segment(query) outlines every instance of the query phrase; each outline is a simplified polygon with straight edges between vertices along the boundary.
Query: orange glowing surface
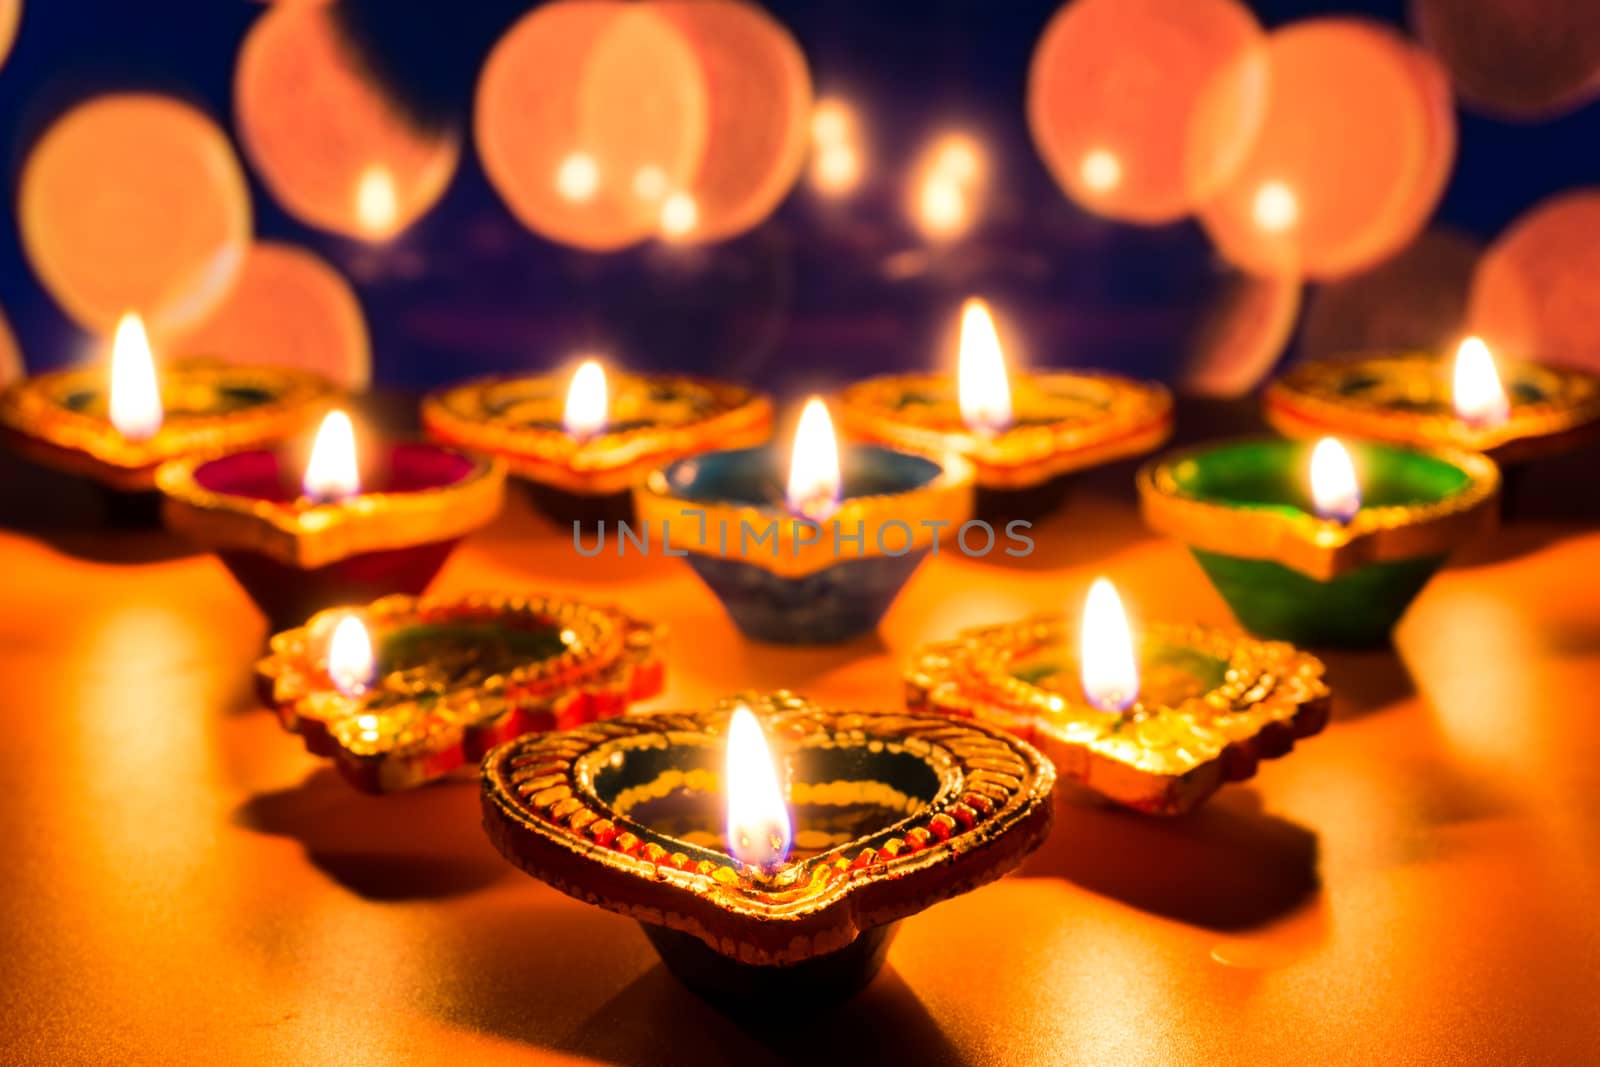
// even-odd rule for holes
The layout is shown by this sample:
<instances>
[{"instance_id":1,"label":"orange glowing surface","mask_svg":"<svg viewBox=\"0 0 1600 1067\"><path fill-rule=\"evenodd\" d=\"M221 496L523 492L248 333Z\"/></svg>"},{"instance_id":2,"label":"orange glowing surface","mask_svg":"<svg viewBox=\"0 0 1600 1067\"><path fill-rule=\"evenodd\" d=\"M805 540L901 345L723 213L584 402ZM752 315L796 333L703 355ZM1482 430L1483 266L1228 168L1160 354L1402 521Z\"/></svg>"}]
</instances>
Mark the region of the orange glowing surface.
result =
<instances>
[{"instance_id":1,"label":"orange glowing surface","mask_svg":"<svg viewBox=\"0 0 1600 1067\"><path fill-rule=\"evenodd\" d=\"M1482 260L1472 284L1467 329L1482 336L1496 353L1600 371L1600 191L1589 189L1560 194L1539 204L1519 218L1492 244Z\"/></svg>"},{"instance_id":2,"label":"orange glowing surface","mask_svg":"<svg viewBox=\"0 0 1600 1067\"><path fill-rule=\"evenodd\" d=\"M1027 95L1028 122L1035 144L1055 179L1077 203L1097 213L1134 222L1159 223L1180 218L1218 189L1242 161L1261 118L1266 90L1262 33L1249 9L1235 0L1078 0L1062 8L1047 27L1032 58Z\"/></svg>"},{"instance_id":3,"label":"orange glowing surface","mask_svg":"<svg viewBox=\"0 0 1600 1067\"><path fill-rule=\"evenodd\" d=\"M207 356L247 365L275 365L314 371L350 389L365 388L371 377L371 353L366 323L357 294L338 271L310 250L284 243L259 241L249 248L237 283L208 317L176 338L174 347L188 354Z\"/></svg>"},{"instance_id":4,"label":"orange glowing surface","mask_svg":"<svg viewBox=\"0 0 1600 1067\"><path fill-rule=\"evenodd\" d=\"M270 192L290 213L313 226L363 239L382 240L397 234L428 210L443 192L455 170L460 148L454 136L420 131L407 122L396 107L361 69L341 36L332 10L325 5L277 4L261 14L246 37L238 57L234 83L237 128L245 150Z\"/></svg>"},{"instance_id":5,"label":"orange glowing surface","mask_svg":"<svg viewBox=\"0 0 1600 1067\"><path fill-rule=\"evenodd\" d=\"M705 86L708 118L705 143L689 184L698 211L694 227L686 236L699 240L714 240L740 233L766 218L793 186L804 164L812 119L812 84L802 51L786 29L753 3L670 2L653 5L680 33L694 51Z\"/></svg>"},{"instance_id":6,"label":"orange glowing surface","mask_svg":"<svg viewBox=\"0 0 1600 1067\"><path fill-rule=\"evenodd\" d=\"M131 309L141 312L153 327L173 328L200 318L234 281L251 235L251 211L246 181L224 133L207 116L176 100L152 94L117 94L94 98L61 116L34 145L23 167L19 184L18 215L23 246L40 281L74 320L98 333L109 333L121 315Z\"/></svg>"},{"instance_id":7,"label":"orange glowing surface","mask_svg":"<svg viewBox=\"0 0 1600 1067\"><path fill-rule=\"evenodd\" d=\"M1411 21L1425 45L1442 60L1461 95L1476 108L1499 115L1528 120L1546 118L1582 105L1600 92L1600 6L1589 0L1471 0L1411 0Z\"/></svg>"},{"instance_id":8,"label":"orange glowing surface","mask_svg":"<svg viewBox=\"0 0 1600 1067\"><path fill-rule=\"evenodd\" d=\"M22 0L0 0L0 65L3 65L15 40L21 13Z\"/></svg>"},{"instance_id":9,"label":"orange glowing surface","mask_svg":"<svg viewBox=\"0 0 1600 1067\"><path fill-rule=\"evenodd\" d=\"M1222 283L1219 294L1189 344L1183 374L1183 386L1196 393L1215 396L1242 396L1261 384L1279 359L1293 334L1301 303L1302 282L1295 276L1259 277L1236 271Z\"/></svg>"},{"instance_id":10,"label":"orange glowing surface","mask_svg":"<svg viewBox=\"0 0 1600 1067\"><path fill-rule=\"evenodd\" d=\"M1225 258L1255 273L1301 272L1316 278L1336 277L1361 269L1404 244L1419 230L1443 186L1439 154L1453 155L1453 133L1444 132L1439 90L1412 47L1397 35L1373 23L1357 19L1319 18L1295 23L1268 36L1269 90L1261 128L1238 172L1200 215Z\"/></svg>"},{"instance_id":11,"label":"orange glowing surface","mask_svg":"<svg viewBox=\"0 0 1600 1067\"><path fill-rule=\"evenodd\" d=\"M3 311L0 311L0 389L24 376L25 368L18 345Z\"/></svg>"},{"instance_id":12,"label":"orange glowing surface","mask_svg":"<svg viewBox=\"0 0 1600 1067\"><path fill-rule=\"evenodd\" d=\"M1469 288L1482 249L1474 239L1450 230L1427 229L1399 253L1362 272L1317 287L1309 299L1297 351L1309 359L1365 350L1405 350L1447 351L1464 328Z\"/></svg>"}]
</instances>

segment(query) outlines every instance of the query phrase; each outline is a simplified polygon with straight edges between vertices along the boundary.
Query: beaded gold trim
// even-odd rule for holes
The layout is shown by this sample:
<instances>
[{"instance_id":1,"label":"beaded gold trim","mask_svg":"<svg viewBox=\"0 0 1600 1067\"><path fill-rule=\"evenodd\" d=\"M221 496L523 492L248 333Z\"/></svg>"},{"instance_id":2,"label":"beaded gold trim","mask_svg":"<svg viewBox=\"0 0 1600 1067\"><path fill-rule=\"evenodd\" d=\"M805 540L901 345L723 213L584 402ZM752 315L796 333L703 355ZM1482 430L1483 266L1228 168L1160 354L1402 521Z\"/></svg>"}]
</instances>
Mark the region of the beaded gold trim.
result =
<instances>
[{"instance_id":1,"label":"beaded gold trim","mask_svg":"<svg viewBox=\"0 0 1600 1067\"><path fill-rule=\"evenodd\" d=\"M210 490L198 484L195 472L207 459L195 457L170 461L157 470L156 485L164 496L163 515L168 527L214 550L229 549L259 552L289 566L311 569L364 553L433 543L458 538L494 519L503 505L505 470L498 459L463 454L472 467L460 480L447 485L402 492L363 492L347 499L328 502L281 502Z\"/></svg>"},{"instance_id":2,"label":"beaded gold trim","mask_svg":"<svg viewBox=\"0 0 1600 1067\"><path fill-rule=\"evenodd\" d=\"M984 724L924 715L824 709L784 692L731 698L712 710L650 712L594 723L571 731L519 739L491 752L482 766L485 830L511 862L562 891L618 913L692 934L725 956L760 965L783 965L839 950L867 928L886 924L1002 876L1042 841L1049 828L1054 770L1034 748ZM937 796L891 826L762 876L719 854L662 835L612 810L594 791L593 769L627 748L718 745L734 701L753 708L778 752L811 747L885 747L922 759L938 778Z\"/></svg>"},{"instance_id":3,"label":"beaded gold trim","mask_svg":"<svg viewBox=\"0 0 1600 1067\"><path fill-rule=\"evenodd\" d=\"M476 760L497 743L535 731L562 728L624 712L630 704L658 694L664 682L664 629L611 607L568 598L479 594L451 597L388 595L360 609L333 609L319 613L304 626L276 634L255 669L287 730L301 735L310 751L335 758L350 781L367 791L384 792L409 787ZM561 653L525 662L471 685L432 686L398 673L379 680L358 696L339 693L328 676L327 651L333 628L350 613L362 618L378 648L387 633L416 625L474 622L516 626L519 621L560 628Z\"/></svg>"},{"instance_id":4,"label":"beaded gold trim","mask_svg":"<svg viewBox=\"0 0 1600 1067\"><path fill-rule=\"evenodd\" d=\"M158 370L166 414L159 430L148 439L133 442L123 437L103 412L108 372L105 367L75 368L26 378L0 393L0 423L19 450L44 464L92 478L119 490L153 489L156 466L173 457L212 454L255 447L288 437L310 424L339 394L333 383L309 372L283 368L236 366L210 359L193 358L164 363ZM257 392L267 399L232 411L209 411L219 394L228 390Z\"/></svg>"},{"instance_id":5,"label":"beaded gold trim","mask_svg":"<svg viewBox=\"0 0 1600 1067\"><path fill-rule=\"evenodd\" d=\"M1165 455L1143 466L1136 478L1145 523L1195 548L1242 558L1271 560L1314 579L1326 581L1368 565L1444 554L1493 529L1498 519L1499 471L1494 461L1479 453L1433 448L1426 453L1461 470L1469 478L1466 487L1440 501L1419 504L1364 507L1346 524L1307 513L1245 507L1184 494L1175 472L1184 463L1205 452L1206 445Z\"/></svg>"},{"instance_id":6,"label":"beaded gold trim","mask_svg":"<svg viewBox=\"0 0 1600 1067\"><path fill-rule=\"evenodd\" d=\"M577 494L604 495L626 491L650 469L679 458L710 450L752 446L764 443L771 433L772 406L768 397L731 383L680 376L645 376L608 372L612 428L580 442L562 429L567 381L549 376L514 376L479 379L429 394L422 402L421 415L425 430L436 439L503 458L512 474Z\"/></svg>"},{"instance_id":7,"label":"beaded gold trim","mask_svg":"<svg viewBox=\"0 0 1600 1067\"><path fill-rule=\"evenodd\" d=\"M1282 642L1261 641L1228 630L1154 623L1143 631L1143 648L1191 654L1214 665L1220 684L1197 680L1174 704L1149 706L1137 703L1125 713L1103 712L1083 700L1018 676L1018 666L1030 657L1059 655L1067 670L1076 670L1075 631L1060 616L1038 616L1015 622L965 630L954 640L927 645L915 654L904 676L908 708L985 722L1034 741L1055 763L1058 773L1123 804L1149 813L1174 814L1193 809L1226 781L1250 777L1261 759L1286 753L1295 740L1317 732L1326 722L1331 700L1321 660Z\"/></svg>"},{"instance_id":8,"label":"beaded gold trim","mask_svg":"<svg viewBox=\"0 0 1600 1067\"><path fill-rule=\"evenodd\" d=\"M1173 423L1171 394L1162 386L1093 371L1046 371L1012 376L1016 425L993 435L968 430L962 422L954 379L932 374L879 377L854 384L843 391L835 405L844 432L858 439L876 442L938 458L955 453L974 463L978 485L1017 489L1034 486L1064 474L1154 450L1170 436Z\"/></svg>"},{"instance_id":9,"label":"beaded gold trim","mask_svg":"<svg viewBox=\"0 0 1600 1067\"><path fill-rule=\"evenodd\" d=\"M1568 448L1576 437L1600 431L1600 377L1575 370L1501 360L1497 365L1512 402L1508 420L1497 426L1476 427L1453 414L1451 394L1452 361L1429 352L1401 351L1349 355L1310 362L1296 367L1269 385L1263 399L1267 421L1286 435L1302 437L1335 433L1427 447L1451 447L1489 453L1500 462L1515 462ZM1530 391L1543 399L1518 399Z\"/></svg>"}]
</instances>

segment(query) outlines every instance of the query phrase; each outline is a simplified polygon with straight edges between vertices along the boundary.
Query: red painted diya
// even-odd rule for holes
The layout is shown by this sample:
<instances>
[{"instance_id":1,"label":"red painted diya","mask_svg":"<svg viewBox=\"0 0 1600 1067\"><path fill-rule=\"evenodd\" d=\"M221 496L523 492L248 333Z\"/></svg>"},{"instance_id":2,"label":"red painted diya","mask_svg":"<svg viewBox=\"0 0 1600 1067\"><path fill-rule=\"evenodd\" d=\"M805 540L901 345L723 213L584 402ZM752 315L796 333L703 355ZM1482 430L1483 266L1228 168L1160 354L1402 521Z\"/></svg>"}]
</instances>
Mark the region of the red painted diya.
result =
<instances>
[{"instance_id":1,"label":"red painted diya","mask_svg":"<svg viewBox=\"0 0 1600 1067\"><path fill-rule=\"evenodd\" d=\"M153 491L159 465L173 458L261 446L299 433L329 405L337 392L333 383L314 374L281 368L234 366L207 359L185 359L162 366L155 426L126 434L112 422L108 376L103 368L75 368L22 379L0 394L0 431L15 450L44 466L89 479L119 492Z\"/></svg>"},{"instance_id":2,"label":"red painted diya","mask_svg":"<svg viewBox=\"0 0 1600 1067\"><path fill-rule=\"evenodd\" d=\"M458 385L426 396L421 409L423 425L432 438L503 459L511 474L527 482L540 509L560 521L587 521L604 518L629 518L632 513L630 490L649 471L682 458L717 449L739 448L764 443L771 433L772 409L769 398L731 383L668 375L606 374L596 361L587 361L569 381L552 376L494 377Z\"/></svg>"},{"instance_id":3,"label":"red painted diya","mask_svg":"<svg viewBox=\"0 0 1600 1067\"><path fill-rule=\"evenodd\" d=\"M485 831L512 863L568 894L638 920L667 965L684 983L729 1007L774 996L804 1001L845 998L867 982L881 964L897 921L1004 875L1044 840L1050 825L1054 769L1034 748L984 723L902 713L823 709L786 693L728 700L716 709L635 714L559 733L522 737L490 752L482 767ZM783 771L769 764L763 731ZM747 752L752 729L757 752Z\"/></svg>"},{"instance_id":4,"label":"red painted diya","mask_svg":"<svg viewBox=\"0 0 1600 1067\"><path fill-rule=\"evenodd\" d=\"M355 475L352 442L348 476L331 488L315 489L280 451L245 450L216 458L175 460L157 472L167 526L213 551L277 629L296 625L324 607L365 602L386 593L422 593L463 535L493 519L503 503L504 471L499 462L427 443L394 443L368 454L373 471L359 480Z\"/></svg>"},{"instance_id":5,"label":"red painted diya","mask_svg":"<svg viewBox=\"0 0 1600 1067\"><path fill-rule=\"evenodd\" d=\"M1319 732L1326 723L1332 704L1321 661L1283 642L1261 641L1213 627L1152 624L1124 654L1134 680L1111 703L1085 693L1084 656L1063 617L1042 616L1012 623L965 630L954 640L925 646L913 659L904 676L908 708L985 722L1030 740L1053 761L1061 775L1124 805L1152 814L1180 814L1194 809L1224 783L1253 776L1261 759L1285 755L1297 740Z\"/></svg>"},{"instance_id":6,"label":"red painted diya","mask_svg":"<svg viewBox=\"0 0 1600 1067\"><path fill-rule=\"evenodd\" d=\"M311 753L333 758L346 779L365 792L382 793L415 786L477 761L494 745L534 732L568 728L625 712L631 703L657 695L663 686L662 630L613 608L562 598L475 595L450 599L389 596L357 610L337 609L318 614L304 626L273 636L270 654L257 664L258 679L286 729L301 735Z\"/></svg>"}]
</instances>

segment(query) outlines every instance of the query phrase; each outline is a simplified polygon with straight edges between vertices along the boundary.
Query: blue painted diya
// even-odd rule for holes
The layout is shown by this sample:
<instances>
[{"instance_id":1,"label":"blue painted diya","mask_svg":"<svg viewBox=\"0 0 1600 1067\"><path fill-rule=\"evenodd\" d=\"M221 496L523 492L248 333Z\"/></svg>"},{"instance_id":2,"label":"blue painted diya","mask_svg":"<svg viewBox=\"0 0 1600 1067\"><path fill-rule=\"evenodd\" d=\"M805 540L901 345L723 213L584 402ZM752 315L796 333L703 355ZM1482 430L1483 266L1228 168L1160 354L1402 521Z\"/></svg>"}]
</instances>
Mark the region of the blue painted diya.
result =
<instances>
[{"instance_id":1,"label":"blue painted diya","mask_svg":"<svg viewBox=\"0 0 1600 1067\"><path fill-rule=\"evenodd\" d=\"M664 550L681 555L717 597L742 633L761 640L789 644L832 644L873 631L922 560L973 515L973 472L970 464L956 456L940 461L876 446L860 445L840 450L842 487L837 509L822 520L803 517L786 505L782 456L772 448L726 450L684 459L651 473L635 491L635 507L640 520L663 539Z\"/></svg>"},{"instance_id":2,"label":"blue painted diya","mask_svg":"<svg viewBox=\"0 0 1600 1067\"><path fill-rule=\"evenodd\" d=\"M1243 439L1204 446L1160 457L1139 471L1138 484L1144 518L1152 528L1183 540L1240 623L1257 635L1302 645L1360 647L1382 644L1409 605L1454 549L1494 528L1500 479L1495 462L1478 453L1450 450L1418 450L1371 442L1347 445L1362 486L1360 505L1347 520L1321 517L1312 510L1307 476L1312 443L1279 439Z\"/></svg>"}]
</instances>

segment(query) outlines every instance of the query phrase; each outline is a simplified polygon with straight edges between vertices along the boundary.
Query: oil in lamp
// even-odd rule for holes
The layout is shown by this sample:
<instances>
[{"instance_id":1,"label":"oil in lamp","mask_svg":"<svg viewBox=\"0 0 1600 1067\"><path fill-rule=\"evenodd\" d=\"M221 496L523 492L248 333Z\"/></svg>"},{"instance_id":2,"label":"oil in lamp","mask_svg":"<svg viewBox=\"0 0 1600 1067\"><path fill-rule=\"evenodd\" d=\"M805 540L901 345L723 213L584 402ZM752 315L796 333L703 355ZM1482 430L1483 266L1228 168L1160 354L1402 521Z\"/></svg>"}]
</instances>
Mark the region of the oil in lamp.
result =
<instances>
[{"instance_id":1,"label":"oil in lamp","mask_svg":"<svg viewBox=\"0 0 1600 1067\"><path fill-rule=\"evenodd\" d=\"M214 457L173 460L157 474L167 525L213 551L277 629L298 625L320 608L367 601L386 593L421 593L463 536L495 517L503 500L504 468L499 462L430 443L396 442L369 451L367 477L362 476L350 417L336 409L323 420L301 478L290 458L278 450L254 449Z\"/></svg>"},{"instance_id":2,"label":"oil in lamp","mask_svg":"<svg viewBox=\"0 0 1600 1067\"><path fill-rule=\"evenodd\" d=\"M479 594L448 598L391 595L359 608L334 608L315 615L304 626L276 634L256 671L264 700L276 709L284 728L301 736L310 753L332 758L343 775L362 791L382 793L415 786L477 761L494 745L534 732L568 728L625 712L632 703L657 695L664 684L663 630L614 608L566 598Z\"/></svg>"},{"instance_id":3,"label":"oil in lamp","mask_svg":"<svg viewBox=\"0 0 1600 1067\"><path fill-rule=\"evenodd\" d=\"M504 459L511 474L527 482L538 508L560 522L631 518L631 488L649 469L712 449L761 444L770 434L772 411L768 398L731 383L677 376L646 376L606 372L597 360L587 358L568 380L534 374L484 379L450 387L425 397L422 407L422 423L434 439Z\"/></svg>"},{"instance_id":4,"label":"oil in lamp","mask_svg":"<svg viewBox=\"0 0 1600 1067\"><path fill-rule=\"evenodd\" d=\"M913 711L938 713L988 724L1030 741L1050 759L1059 774L1121 804L1150 814L1175 815L1193 810L1226 782L1252 777L1260 760L1286 754L1297 740L1319 732L1327 722L1331 700L1321 661L1284 643L1259 641L1218 628L1160 623L1145 625L1135 640L1115 588L1103 578L1092 584L1077 632L1063 616L1043 616L962 631L954 640L924 646L904 674L907 704Z\"/></svg>"},{"instance_id":5,"label":"oil in lamp","mask_svg":"<svg viewBox=\"0 0 1600 1067\"><path fill-rule=\"evenodd\" d=\"M924 557L972 516L972 470L966 461L953 455L942 461L874 445L839 448L825 403L815 396L807 402L789 452L787 477L780 472L781 454L771 447L717 451L685 459L651 473L634 493L637 516L696 571L743 633L762 640L795 644L838 643L873 630Z\"/></svg>"},{"instance_id":6,"label":"oil in lamp","mask_svg":"<svg viewBox=\"0 0 1600 1067\"><path fill-rule=\"evenodd\" d=\"M687 985L727 1008L774 1002L804 1004L848 998L880 968L898 920L1003 876L1041 843L1049 830L1054 770L1033 747L981 722L925 715L821 708L787 693L735 697L712 709L631 714L558 733L522 737L492 751L482 765L484 826L492 842L513 864L571 896L638 920L667 967Z\"/></svg>"},{"instance_id":7,"label":"oil in lamp","mask_svg":"<svg viewBox=\"0 0 1600 1067\"><path fill-rule=\"evenodd\" d=\"M1495 462L1478 453L1444 448L1422 450L1375 442L1345 444L1330 436L1315 444L1281 439L1246 439L1211 444L1164 456L1143 467L1136 480L1147 524L1186 543L1237 619L1254 634L1314 646L1369 646L1386 642L1395 623L1451 552L1494 527L1500 478Z\"/></svg>"},{"instance_id":8,"label":"oil in lamp","mask_svg":"<svg viewBox=\"0 0 1600 1067\"><path fill-rule=\"evenodd\" d=\"M854 438L936 457L957 453L972 462L976 471L978 515L985 518L1035 518L1055 508L1065 492L1065 475L1111 461L1145 453L1167 440L1172 428L1171 396L1162 386L1087 370L1008 371L991 313L983 300L968 299L961 310L958 375L921 374L881 377L860 382L844 390L838 404L843 430Z\"/></svg>"},{"instance_id":9,"label":"oil in lamp","mask_svg":"<svg viewBox=\"0 0 1600 1067\"><path fill-rule=\"evenodd\" d=\"M1600 377L1580 371L1498 359L1480 338L1470 336L1461 342L1452 360L1423 351L1358 353L1302 364L1269 385L1264 397L1266 418L1277 429L1291 436L1313 438L1329 434L1423 447L1444 446L1485 453L1504 466L1560 453L1600 435Z\"/></svg>"},{"instance_id":10,"label":"oil in lamp","mask_svg":"<svg viewBox=\"0 0 1600 1067\"><path fill-rule=\"evenodd\" d=\"M326 408L336 394L334 384L314 374L281 368L235 366L197 357L167 362L158 371L141 317L130 312L117 325L108 367L81 367L24 378L0 394L0 431L18 452L40 464L92 480L120 494L152 494L157 467L168 459L264 445L298 433Z\"/></svg>"}]
</instances>

